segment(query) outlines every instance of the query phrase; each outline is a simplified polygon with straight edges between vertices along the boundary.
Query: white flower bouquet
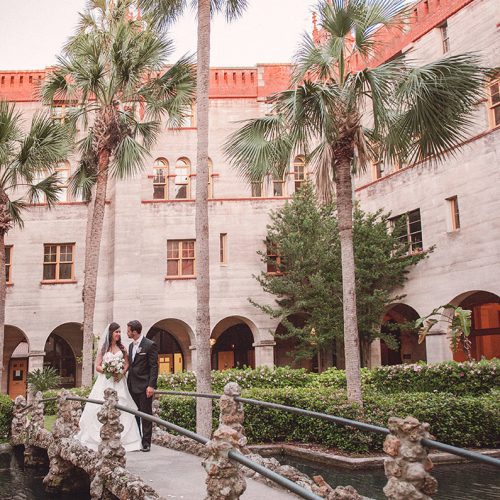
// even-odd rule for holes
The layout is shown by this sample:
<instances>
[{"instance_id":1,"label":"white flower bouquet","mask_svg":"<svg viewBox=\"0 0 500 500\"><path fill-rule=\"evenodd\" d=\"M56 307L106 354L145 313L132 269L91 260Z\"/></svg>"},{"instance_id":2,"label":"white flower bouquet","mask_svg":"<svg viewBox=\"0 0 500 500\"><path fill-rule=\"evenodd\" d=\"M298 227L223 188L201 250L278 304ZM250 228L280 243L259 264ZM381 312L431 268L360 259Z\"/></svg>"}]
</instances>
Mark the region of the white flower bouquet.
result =
<instances>
[{"instance_id":1,"label":"white flower bouquet","mask_svg":"<svg viewBox=\"0 0 500 500\"><path fill-rule=\"evenodd\" d=\"M118 374L118 381L122 377L122 373L125 365L125 362L123 358L114 358L112 359L103 361L102 365L102 369L107 379L114 377Z\"/></svg>"}]
</instances>

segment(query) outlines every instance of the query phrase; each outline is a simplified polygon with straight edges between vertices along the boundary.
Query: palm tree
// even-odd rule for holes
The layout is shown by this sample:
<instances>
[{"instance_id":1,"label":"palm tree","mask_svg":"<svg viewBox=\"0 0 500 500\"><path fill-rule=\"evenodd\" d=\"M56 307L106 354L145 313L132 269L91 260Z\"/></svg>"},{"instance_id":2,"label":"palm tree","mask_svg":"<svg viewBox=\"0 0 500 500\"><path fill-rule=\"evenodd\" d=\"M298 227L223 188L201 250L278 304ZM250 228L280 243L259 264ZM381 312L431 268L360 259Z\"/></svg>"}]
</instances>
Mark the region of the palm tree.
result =
<instances>
[{"instance_id":1,"label":"palm tree","mask_svg":"<svg viewBox=\"0 0 500 500\"><path fill-rule=\"evenodd\" d=\"M197 93L196 97L197 139L196 192L195 210L197 277L196 345L197 361L196 365L197 383L197 392L211 393L210 318L209 236L208 203L208 186L209 176L208 157L210 53L211 13L224 12L227 20L232 20L240 16L247 6L247 0L191 0L191 7L197 10L198 23L197 38ZM184 12L189 2L185 0L139 0L139 4L147 13L151 13L161 26L166 26ZM198 398L197 403L197 433L210 437L212 429L212 404L210 399Z\"/></svg>"},{"instance_id":2,"label":"palm tree","mask_svg":"<svg viewBox=\"0 0 500 500\"><path fill-rule=\"evenodd\" d=\"M178 127L190 108L196 90L191 59L185 56L166 70L166 61L172 50L172 44L165 34L156 28L147 16L141 18L133 12L136 2L132 0L117 0L110 2L103 0L90 0L86 11L80 15L80 22L75 35L67 43L57 65L47 79L41 91L42 100L49 105L59 99L72 104L75 109L69 117L71 123L82 123L87 135L77 143L81 159L73 184L89 199L93 191L93 204L85 254L85 275L83 291L84 302L82 380L83 385L90 385L92 380L92 357L95 304L99 257L107 188L109 177L122 178L133 175L140 170L163 125Z\"/></svg>"},{"instance_id":3,"label":"palm tree","mask_svg":"<svg viewBox=\"0 0 500 500\"><path fill-rule=\"evenodd\" d=\"M61 126L42 114L37 114L33 117L29 131L23 134L21 115L15 109L15 105L0 100L0 388L2 388L5 321L6 287L5 257L5 236L14 227L23 228L23 213L34 203L45 201L50 208L55 203L60 189L57 176L53 171L57 163L66 159L70 151L70 141L67 131Z\"/></svg>"},{"instance_id":4,"label":"palm tree","mask_svg":"<svg viewBox=\"0 0 500 500\"><path fill-rule=\"evenodd\" d=\"M371 160L410 164L425 160L440 162L464 142L470 122L470 115L482 92L485 74L474 55L466 54L443 58L419 67L408 62L401 56L375 67L370 67L370 58L383 48L379 35L380 30L402 29L409 12L408 3L397 0L335 0L321 2L318 6L320 28L326 36L323 44L316 44L310 35L304 35L297 54L292 88L271 97L273 111L271 115L248 121L228 139L225 149L230 161L249 181L261 181L267 174L282 175L293 155L304 152L315 171L318 193L328 202L335 190L342 261L344 337L348 398L362 404L359 343L357 320L352 226L353 194L352 175L363 170ZM352 63L356 55L363 64L363 69L357 70Z\"/></svg>"}]
</instances>

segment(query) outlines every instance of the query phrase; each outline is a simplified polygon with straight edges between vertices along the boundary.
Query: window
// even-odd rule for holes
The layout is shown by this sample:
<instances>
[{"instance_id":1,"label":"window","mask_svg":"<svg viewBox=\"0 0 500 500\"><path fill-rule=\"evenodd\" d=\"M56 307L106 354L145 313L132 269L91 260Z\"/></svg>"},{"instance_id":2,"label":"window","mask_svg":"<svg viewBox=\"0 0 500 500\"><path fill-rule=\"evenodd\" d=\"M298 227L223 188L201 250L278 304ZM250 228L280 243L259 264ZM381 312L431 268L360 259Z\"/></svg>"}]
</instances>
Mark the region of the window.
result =
<instances>
[{"instance_id":1,"label":"window","mask_svg":"<svg viewBox=\"0 0 500 500\"><path fill-rule=\"evenodd\" d=\"M178 158L175 169L174 188L174 199L190 199L190 169L191 167L189 159L185 158Z\"/></svg>"},{"instance_id":2,"label":"window","mask_svg":"<svg viewBox=\"0 0 500 500\"><path fill-rule=\"evenodd\" d=\"M374 180L376 180L380 179L384 176L385 168L384 164L382 160L379 160L373 163L373 174Z\"/></svg>"},{"instance_id":3,"label":"window","mask_svg":"<svg viewBox=\"0 0 500 500\"><path fill-rule=\"evenodd\" d=\"M305 160L304 156L300 155L295 158L292 167L292 172L294 179L294 183L295 193L299 190L304 183L306 178L306 173Z\"/></svg>"},{"instance_id":4,"label":"window","mask_svg":"<svg viewBox=\"0 0 500 500\"><path fill-rule=\"evenodd\" d=\"M421 210L417 209L393 218L391 220L392 226L397 232L396 234L402 243L408 246L408 253L417 253L423 250L423 246L422 229L420 211Z\"/></svg>"},{"instance_id":5,"label":"window","mask_svg":"<svg viewBox=\"0 0 500 500\"><path fill-rule=\"evenodd\" d=\"M273 190L273 196L276 197L280 197L284 196L285 190L285 185L284 176L278 177L280 176L273 176L273 182L272 180Z\"/></svg>"},{"instance_id":6,"label":"window","mask_svg":"<svg viewBox=\"0 0 500 500\"><path fill-rule=\"evenodd\" d=\"M51 116L52 120L57 121L64 123L70 112L74 111L78 108L72 106L70 104L63 102L54 102L51 108Z\"/></svg>"},{"instance_id":7,"label":"window","mask_svg":"<svg viewBox=\"0 0 500 500\"><path fill-rule=\"evenodd\" d=\"M444 22L439 28L441 36L443 54L446 54L450 49L449 36L448 31L448 27L447 22Z\"/></svg>"},{"instance_id":8,"label":"window","mask_svg":"<svg viewBox=\"0 0 500 500\"><path fill-rule=\"evenodd\" d=\"M220 233L220 263L223 264L227 264L227 233Z\"/></svg>"},{"instance_id":9,"label":"window","mask_svg":"<svg viewBox=\"0 0 500 500\"><path fill-rule=\"evenodd\" d=\"M184 114L182 123L181 128L195 128L196 126L196 105L197 104L193 103L189 110Z\"/></svg>"},{"instance_id":10,"label":"window","mask_svg":"<svg viewBox=\"0 0 500 500\"><path fill-rule=\"evenodd\" d=\"M195 240L167 240L167 278L190 277L195 277Z\"/></svg>"},{"instance_id":11,"label":"window","mask_svg":"<svg viewBox=\"0 0 500 500\"><path fill-rule=\"evenodd\" d=\"M55 282L74 281L74 244L44 244L44 251L43 276L43 281Z\"/></svg>"},{"instance_id":12,"label":"window","mask_svg":"<svg viewBox=\"0 0 500 500\"><path fill-rule=\"evenodd\" d=\"M500 79L498 79L489 85L489 105L490 123L492 128L500 126Z\"/></svg>"},{"instance_id":13,"label":"window","mask_svg":"<svg viewBox=\"0 0 500 500\"><path fill-rule=\"evenodd\" d=\"M154 161L153 168L153 199L158 199L163 200L168 199L168 161L163 158L158 158Z\"/></svg>"},{"instance_id":14,"label":"window","mask_svg":"<svg viewBox=\"0 0 500 500\"><path fill-rule=\"evenodd\" d=\"M251 183L251 197L262 197L262 182L256 181L252 182Z\"/></svg>"},{"instance_id":15,"label":"window","mask_svg":"<svg viewBox=\"0 0 500 500\"><path fill-rule=\"evenodd\" d=\"M447 199L449 207L450 223L449 225L450 231L457 231L460 227L460 219L458 201L458 196L452 197Z\"/></svg>"},{"instance_id":16,"label":"window","mask_svg":"<svg viewBox=\"0 0 500 500\"><path fill-rule=\"evenodd\" d=\"M68 185L70 174L70 165L68 161L64 161L58 163L55 169L58 179L58 185L60 189L58 196L58 202L65 202L69 201L68 194Z\"/></svg>"},{"instance_id":17,"label":"window","mask_svg":"<svg viewBox=\"0 0 500 500\"><path fill-rule=\"evenodd\" d=\"M12 270L11 272L12 264L12 245L9 245L5 246L5 265L6 283L8 284L12 283Z\"/></svg>"},{"instance_id":18,"label":"window","mask_svg":"<svg viewBox=\"0 0 500 500\"><path fill-rule=\"evenodd\" d=\"M277 248L275 244L268 240L266 241L267 253L267 273L273 275L278 275L282 274L282 264L283 266L282 258L279 254Z\"/></svg>"}]
</instances>

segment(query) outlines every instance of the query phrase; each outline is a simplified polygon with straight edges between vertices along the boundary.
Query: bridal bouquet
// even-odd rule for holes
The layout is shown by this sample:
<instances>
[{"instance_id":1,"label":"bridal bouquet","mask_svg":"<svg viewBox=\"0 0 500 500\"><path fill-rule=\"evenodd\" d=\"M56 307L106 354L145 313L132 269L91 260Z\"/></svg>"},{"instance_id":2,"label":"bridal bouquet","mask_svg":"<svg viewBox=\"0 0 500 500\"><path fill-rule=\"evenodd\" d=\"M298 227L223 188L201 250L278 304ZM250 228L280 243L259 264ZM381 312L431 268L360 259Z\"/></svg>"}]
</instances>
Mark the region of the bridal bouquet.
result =
<instances>
[{"instance_id":1,"label":"bridal bouquet","mask_svg":"<svg viewBox=\"0 0 500 500\"><path fill-rule=\"evenodd\" d=\"M105 361L103 361L102 366L103 372L108 380L118 374L121 379L122 374L125 364L124 358L115 358Z\"/></svg>"}]
</instances>

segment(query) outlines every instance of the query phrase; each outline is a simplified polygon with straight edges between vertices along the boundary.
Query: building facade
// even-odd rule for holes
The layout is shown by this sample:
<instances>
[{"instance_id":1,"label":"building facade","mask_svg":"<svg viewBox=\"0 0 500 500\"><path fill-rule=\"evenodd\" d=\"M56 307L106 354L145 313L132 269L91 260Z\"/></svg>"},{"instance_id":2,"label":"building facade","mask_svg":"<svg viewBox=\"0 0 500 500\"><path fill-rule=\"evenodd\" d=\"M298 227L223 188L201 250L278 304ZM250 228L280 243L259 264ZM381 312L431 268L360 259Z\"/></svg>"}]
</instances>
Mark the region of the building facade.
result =
<instances>
[{"instance_id":1,"label":"building facade","mask_svg":"<svg viewBox=\"0 0 500 500\"><path fill-rule=\"evenodd\" d=\"M408 235L414 251L435 246L432 255L413 270L404 291L404 303L391 305L381 322L403 323L448 302L473 308L473 346L476 357L500 356L498 339L500 335L500 178L499 159L500 93L498 83L491 82L488 100L478 103L473 130L464 150L440 165L422 163L391 171L378 164L356 180L356 197L365 211L384 209L396 216L408 214ZM196 115L192 114L181 129L163 131L142 173L131 179L110 182L101 250L95 323L98 332L113 320L123 325L136 318L143 322L144 332L160 345L160 372L165 373L193 368L195 361L196 267L194 217L194 198L196 178ZM289 364L288 347L272 336L280 325L250 304L249 297L259 302L270 301L252 276L265 270L257 252L265 249L264 239L270 211L281 206L308 173L302 157L294 158L284 179L269 179L261 185L248 185L226 162L221 149L228 135L239 127L240 121L267 113L266 96L288 87L291 65L273 64L244 68L212 68L210 87L210 189L209 193L212 357L214 369L248 365ZM4 360L5 371L3 391L13 396L25 390L26 372L46 365L55 366L67 386L80 385L83 311L82 297L87 206L64 190L59 204L49 211L42 203L26 213L24 230L14 229L7 235L7 275L8 281ZM497 0L431 0L418 2L410 27L389 42L380 62L402 52L424 63L448 53L480 51L487 66L500 66L499 8ZM390 351L377 341L372 348L372 364L452 359L453 355L445 333L445 318L421 346L412 333L400 331L400 352ZM27 123L41 106L33 89L43 79L46 71L0 71L0 98L16 102ZM76 167L76 158L57 166L62 184ZM55 119L64 119L65 103L56 103L51 110Z\"/></svg>"}]
</instances>

